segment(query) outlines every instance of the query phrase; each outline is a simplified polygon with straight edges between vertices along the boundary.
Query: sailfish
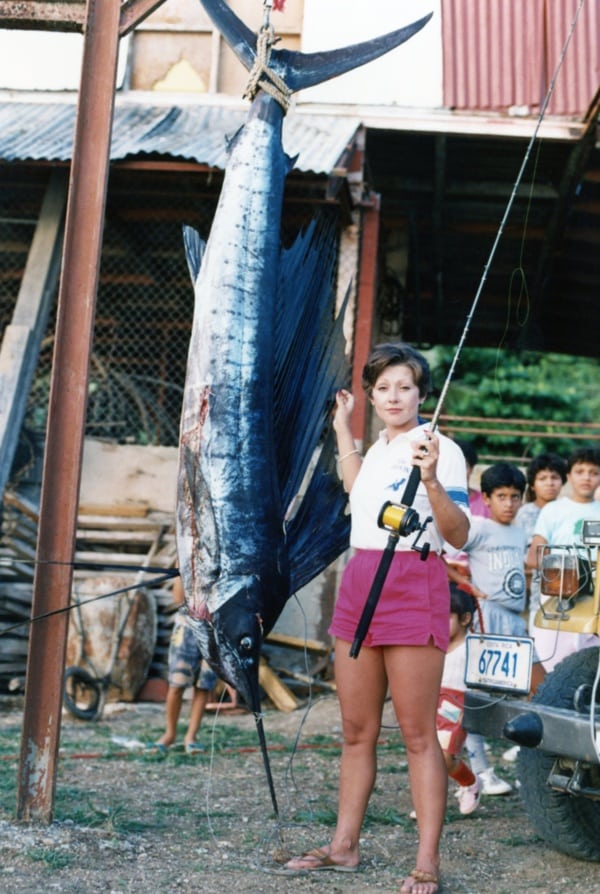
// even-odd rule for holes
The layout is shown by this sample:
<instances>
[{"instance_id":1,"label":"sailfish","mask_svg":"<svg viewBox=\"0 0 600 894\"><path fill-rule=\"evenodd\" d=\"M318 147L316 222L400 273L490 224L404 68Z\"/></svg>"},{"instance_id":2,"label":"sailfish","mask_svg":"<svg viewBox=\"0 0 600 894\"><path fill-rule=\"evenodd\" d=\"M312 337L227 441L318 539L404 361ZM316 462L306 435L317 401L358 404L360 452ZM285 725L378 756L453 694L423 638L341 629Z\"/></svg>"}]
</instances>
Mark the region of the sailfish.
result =
<instances>
[{"instance_id":1,"label":"sailfish","mask_svg":"<svg viewBox=\"0 0 600 894\"><path fill-rule=\"evenodd\" d=\"M190 623L203 655L219 676L240 693L251 710L260 718L259 662L262 642L274 626L288 599L347 548L349 532L346 495L337 476L333 434L330 422L333 394L348 378L342 311L335 317L335 227L313 221L288 248L282 247L281 224L285 180L294 163L281 144L287 96L371 61L407 40L425 25L430 16L384 36L350 47L307 55L268 46L238 18L224 0L201 0L204 8L244 66L257 74L255 91L245 124L230 141L223 185L206 244L192 228L184 228L185 250L196 294L181 418L176 525L178 560Z\"/></svg>"}]
</instances>

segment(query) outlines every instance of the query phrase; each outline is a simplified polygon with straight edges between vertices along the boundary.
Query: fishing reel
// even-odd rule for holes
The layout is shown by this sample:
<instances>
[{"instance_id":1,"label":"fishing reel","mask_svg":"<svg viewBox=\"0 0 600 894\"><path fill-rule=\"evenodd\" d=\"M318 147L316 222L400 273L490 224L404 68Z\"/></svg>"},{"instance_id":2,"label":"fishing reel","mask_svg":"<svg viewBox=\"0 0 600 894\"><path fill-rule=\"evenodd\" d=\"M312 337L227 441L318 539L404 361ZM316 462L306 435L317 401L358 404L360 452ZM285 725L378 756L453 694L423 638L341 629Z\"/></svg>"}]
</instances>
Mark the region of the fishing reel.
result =
<instances>
[{"instance_id":1,"label":"fishing reel","mask_svg":"<svg viewBox=\"0 0 600 894\"><path fill-rule=\"evenodd\" d=\"M401 536L406 538L417 531L417 535L410 548L420 553L423 562L427 559L430 549L429 542L419 547L418 542L425 531L427 526L433 519L429 517L421 524L418 512L411 507L387 501L381 508L378 518L378 526L389 532L396 539Z\"/></svg>"}]
</instances>

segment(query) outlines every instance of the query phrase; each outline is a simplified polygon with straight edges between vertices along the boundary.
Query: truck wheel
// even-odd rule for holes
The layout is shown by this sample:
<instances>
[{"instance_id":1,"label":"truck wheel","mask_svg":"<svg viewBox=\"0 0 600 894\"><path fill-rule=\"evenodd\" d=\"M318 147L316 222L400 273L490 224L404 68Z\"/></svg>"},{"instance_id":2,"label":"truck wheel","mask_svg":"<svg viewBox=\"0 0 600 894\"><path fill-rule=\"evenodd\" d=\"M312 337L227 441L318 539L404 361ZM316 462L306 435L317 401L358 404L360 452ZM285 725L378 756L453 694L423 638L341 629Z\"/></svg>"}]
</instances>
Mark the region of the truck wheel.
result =
<instances>
[{"instance_id":1,"label":"truck wheel","mask_svg":"<svg viewBox=\"0 0 600 894\"><path fill-rule=\"evenodd\" d=\"M522 747L519 752L518 763L518 777L520 781L520 794L531 823L536 830L554 849L578 859L600 861L600 802L554 790L548 786L547 779L557 756L539 750ZM575 653L566 658L545 678L531 702L573 710L575 691L583 684L592 685L596 674L600 657L600 649L595 647Z\"/></svg>"},{"instance_id":2,"label":"truck wheel","mask_svg":"<svg viewBox=\"0 0 600 894\"><path fill-rule=\"evenodd\" d=\"M76 666L71 666L66 669L64 677L64 690L63 694L64 704L68 711L75 717L82 720L96 720L102 708L102 698L103 692L102 681L93 676L83 668Z\"/></svg>"}]
</instances>

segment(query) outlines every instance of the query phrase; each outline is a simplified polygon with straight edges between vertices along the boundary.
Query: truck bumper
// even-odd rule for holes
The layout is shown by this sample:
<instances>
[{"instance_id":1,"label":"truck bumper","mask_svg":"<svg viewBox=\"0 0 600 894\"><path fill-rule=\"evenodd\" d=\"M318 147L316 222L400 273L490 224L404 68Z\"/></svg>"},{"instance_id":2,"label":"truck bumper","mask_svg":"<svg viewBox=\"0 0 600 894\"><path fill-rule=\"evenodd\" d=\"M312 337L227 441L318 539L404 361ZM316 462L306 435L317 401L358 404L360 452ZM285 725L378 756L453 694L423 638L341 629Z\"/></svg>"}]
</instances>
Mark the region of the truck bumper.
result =
<instances>
[{"instance_id":1,"label":"truck bumper","mask_svg":"<svg viewBox=\"0 0 600 894\"><path fill-rule=\"evenodd\" d=\"M465 694L465 707L463 725L469 732L479 733L490 738L507 738L505 732L506 724L525 715L539 731L539 743L534 746L540 750L574 760L582 761L592 764L600 764L598 754L593 742L589 715L540 704L534 704L522 699L507 698L477 690L468 690ZM512 736L508 740L522 745L526 744Z\"/></svg>"}]
</instances>

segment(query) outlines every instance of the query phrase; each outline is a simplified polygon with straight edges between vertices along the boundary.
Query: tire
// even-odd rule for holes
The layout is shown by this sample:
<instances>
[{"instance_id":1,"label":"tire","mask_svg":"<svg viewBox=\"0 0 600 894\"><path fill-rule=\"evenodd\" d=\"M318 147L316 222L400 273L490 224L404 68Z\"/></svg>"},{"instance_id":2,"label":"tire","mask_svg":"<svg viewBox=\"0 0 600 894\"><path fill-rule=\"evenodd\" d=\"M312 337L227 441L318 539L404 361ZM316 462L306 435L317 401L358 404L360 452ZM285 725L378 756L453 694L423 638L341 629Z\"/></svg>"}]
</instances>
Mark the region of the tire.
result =
<instances>
[{"instance_id":1,"label":"tire","mask_svg":"<svg viewBox=\"0 0 600 894\"><path fill-rule=\"evenodd\" d=\"M101 681L79 666L73 666L66 669L64 677L64 685L63 694L64 704L68 711L75 717L82 720L95 720L99 715L102 709L103 697L103 686Z\"/></svg>"},{"instance_id":2,"label":"tire","mask_svg":"<svg viewBox=\"0 0 600 894\"><path fill-rule=\"evenodd\" d=\"M572 857L583 860L600 861L600 801L575 796L551 789L546 782L557 756L539 750L522 747L519 752L518 763L518 774L521 798L533 827L553 848ZM583 684L592 685L600 658L600 649L595 647L572 654L565 659L546 677L531 702L572 710L575 691Z\"/></svg>"}]
</instances>

